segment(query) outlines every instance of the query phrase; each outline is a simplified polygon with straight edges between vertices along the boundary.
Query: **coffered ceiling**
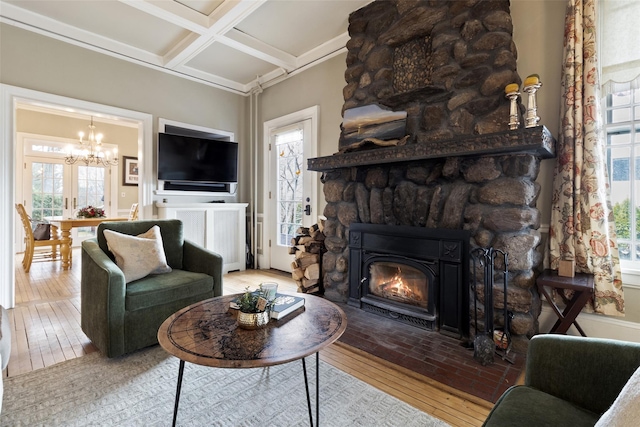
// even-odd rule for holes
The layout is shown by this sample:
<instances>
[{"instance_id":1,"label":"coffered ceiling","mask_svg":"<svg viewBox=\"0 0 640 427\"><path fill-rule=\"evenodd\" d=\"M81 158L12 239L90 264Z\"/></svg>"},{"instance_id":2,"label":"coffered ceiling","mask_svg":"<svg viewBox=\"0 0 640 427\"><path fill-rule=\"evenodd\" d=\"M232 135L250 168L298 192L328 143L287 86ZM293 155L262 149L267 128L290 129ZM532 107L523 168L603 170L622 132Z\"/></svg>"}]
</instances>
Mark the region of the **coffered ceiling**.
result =
<instances>
[{"instance_id":1,"label":"coffered ceiling","mask_svg":"<svg viewBox=\"0 0 640 427\"><path fill-rule=\"evenodd\" d=\"M2 22L122 59L133 62L237 93L248 94L257 84L264 85L318 63L342 51L348 39L347 28L349 14L372 1L369 0L103 0L0 0L0 18Z\"/></svg>"}]
</instances>

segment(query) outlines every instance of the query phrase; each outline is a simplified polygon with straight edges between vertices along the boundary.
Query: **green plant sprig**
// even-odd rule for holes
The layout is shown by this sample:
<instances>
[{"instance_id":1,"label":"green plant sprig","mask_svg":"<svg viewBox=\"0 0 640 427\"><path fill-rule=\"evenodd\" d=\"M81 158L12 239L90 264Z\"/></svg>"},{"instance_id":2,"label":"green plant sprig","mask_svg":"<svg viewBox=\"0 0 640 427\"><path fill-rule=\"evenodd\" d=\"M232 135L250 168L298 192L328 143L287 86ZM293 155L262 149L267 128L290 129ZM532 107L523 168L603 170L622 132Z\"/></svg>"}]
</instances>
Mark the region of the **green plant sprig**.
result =
<instances>
[{"instance_id":1,"label":"green plant sprig","mask_svg":"<svg viewBox=\"0 0 640 427\"><path fill-rule=\"evenodd\" d=\"M254 291L250 291L248 285L245 289L245 292L236 300L236 304L239 306L239 310L245 313L257 313L265 311L270 308L273 302L267 302L264 310L260 310L258 307L258 303L261 297L266 300L266 295L260 284L259 288Z\"/></svg>"}]
</instances>

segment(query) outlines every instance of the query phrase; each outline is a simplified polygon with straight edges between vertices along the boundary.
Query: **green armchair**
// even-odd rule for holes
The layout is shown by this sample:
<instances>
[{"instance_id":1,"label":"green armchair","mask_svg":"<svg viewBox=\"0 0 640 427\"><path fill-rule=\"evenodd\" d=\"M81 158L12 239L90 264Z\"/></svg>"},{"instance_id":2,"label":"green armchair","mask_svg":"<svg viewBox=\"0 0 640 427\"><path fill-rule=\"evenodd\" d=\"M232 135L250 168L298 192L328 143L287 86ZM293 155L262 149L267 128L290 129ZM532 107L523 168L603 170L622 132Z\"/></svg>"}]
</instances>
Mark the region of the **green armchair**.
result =
<instances>
[{"instance_id":1,"label":"green armchair","mask_svg":"<svg viewBox=\"0 0 640 427\"><path fill-rule=\"evenodd\" d=\"M81 328L101 352L110 357L116 357L157 343L157 331L164 320L177 311L198 301L222 295L222 256L183 239L183 225L179 219L118 222L105 222L99 225L96 238L82 241L81 298ZM134 236L144 233L155 225L159 226L167 262L173 271L163 274L154 274L126 283L123 272L116 266L113 254L109 251L103 230L110 230Z\"/></svg>"},{"instance_id":2,"label":"green armchair","mask_svg":"<svg viewBox=\"0 0 640 427\"><path fill-rule=\"evenodd\" d=\"M640 365L640 343L636 343L606 339L547 334L535 336L531 339L528 350L526 363L525 384L510 387L498 400L483 425L487 427L568 426L574 427L587 426L594 426L616 399L625 385Z\"/></svg>"}]
</instances>

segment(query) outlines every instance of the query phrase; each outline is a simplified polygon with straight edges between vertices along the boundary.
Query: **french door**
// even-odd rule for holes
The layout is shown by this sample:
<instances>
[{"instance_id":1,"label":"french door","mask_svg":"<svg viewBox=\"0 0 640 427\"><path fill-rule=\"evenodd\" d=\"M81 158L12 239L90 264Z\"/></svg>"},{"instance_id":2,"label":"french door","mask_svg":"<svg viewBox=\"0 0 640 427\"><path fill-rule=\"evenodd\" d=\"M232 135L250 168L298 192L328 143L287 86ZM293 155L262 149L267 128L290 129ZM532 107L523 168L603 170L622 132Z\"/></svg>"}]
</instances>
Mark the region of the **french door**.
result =
<instances>
[{"instance_id":1,"label":"french door","mask_svg":"<svg viewBox=\"0 0 640 427\"><path fill-rule=\"evenodd\" d=\"M60 143L36 141L24 137L24 152L22 174L22 190L17 193L17 201L24 204L27 212L36 220L49 220L74 217L78 209L88 206L102 207L108 216L111 210L111 183L112 172L111 168L87 165L81 162L68 166L64 161L64 154L60 153ZM96 227L73 228L72 233L73 245L77 246L84 240L94 236ZM17 240L19 250L23 250L23 234L21 228Z\"/></svg>"},{"instance_id":2,"label":"french door","mask_svg":"<svg viewBox=\"0 0 640 427\"><path fill-rule=\"evenodd\" d=\"M30 212L33 219L56 219L74 217L78 209L88 206L101 207L109 206L109 189L108 168L79 164L67 165L59 160L25 157L26 171L24 194L25 209ZM82 227L72 229L72 236L75 247L82 241L95 235L95 227Z\"/></svg>"},{"instance_id":3,"label":"french door","mask_svg":"<svg viewBox=\"0 0 640 427\"><path fill-rule=\"evenodd\" d=\"M270 267L284 271L291 271L291 263L294 258L289 253L292 238L296 235L297 228L311 226L317 213L311 211L312 201L312 188L315 182L306 170L306 162L311 150L311 118L287 126L272 129L270 133L270 195L269 206L271 254Z\"/></svg>"}]
</instances>

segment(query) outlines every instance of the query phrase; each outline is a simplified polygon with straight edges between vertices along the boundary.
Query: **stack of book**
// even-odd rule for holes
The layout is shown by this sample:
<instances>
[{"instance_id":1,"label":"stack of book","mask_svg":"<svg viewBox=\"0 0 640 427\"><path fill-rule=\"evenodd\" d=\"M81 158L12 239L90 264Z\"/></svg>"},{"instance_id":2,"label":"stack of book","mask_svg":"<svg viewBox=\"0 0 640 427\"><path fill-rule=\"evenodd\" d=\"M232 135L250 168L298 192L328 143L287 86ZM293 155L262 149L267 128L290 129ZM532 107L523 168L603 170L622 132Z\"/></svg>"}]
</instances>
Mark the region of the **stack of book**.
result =
<instances>
[{"instance_id":1,"label":"stack of book","mask_svg":"<svg viewBox=\"0 0 640 427\"><path fill-rule=\"evenodd\" d=\"M281 319L299 308L303 307L305 303L305 299L302 297L277 293L276 296L275 303L270 310L270 317L276 320ZM235 300L230 302L230 308L235 309L239 309L239 307Z\"/></svg>"},{"instance_id":2,"label":"stack of book","mask_svg":"<svg viewBox=\"0 0 640 427\"><path fill-rule=\"evenodd\" d=\"M271 318L277 320L291 313L299 308L304 306L306 300L302 297L294 296L292 295L276 294L276 298L275 303L271 308Z\"/></svg>"}]
</instances>

